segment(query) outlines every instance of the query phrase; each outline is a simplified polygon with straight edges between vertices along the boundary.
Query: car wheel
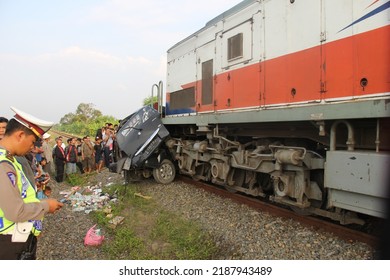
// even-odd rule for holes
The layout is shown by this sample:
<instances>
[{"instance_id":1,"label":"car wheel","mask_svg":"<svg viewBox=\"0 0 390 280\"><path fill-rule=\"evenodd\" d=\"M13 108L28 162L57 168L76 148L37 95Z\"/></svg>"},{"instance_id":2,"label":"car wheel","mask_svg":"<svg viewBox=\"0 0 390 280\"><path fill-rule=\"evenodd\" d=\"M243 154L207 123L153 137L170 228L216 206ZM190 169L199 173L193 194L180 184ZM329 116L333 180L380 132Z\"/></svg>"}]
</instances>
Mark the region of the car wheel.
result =
<instances>
[{"instance_id":1,"label":"car wheel","mask_svg":"<svg viewBox=\"0 0 390 280\"><path fill-rule=\"evenodd\" d=\"M166 159L164 159L158 168L153 169L153 176L156 181L157 182L161 184L166 184L171 183L174 179L176 174L176 170L174 165L170 160Z\"/></svg>"}]
</instances>

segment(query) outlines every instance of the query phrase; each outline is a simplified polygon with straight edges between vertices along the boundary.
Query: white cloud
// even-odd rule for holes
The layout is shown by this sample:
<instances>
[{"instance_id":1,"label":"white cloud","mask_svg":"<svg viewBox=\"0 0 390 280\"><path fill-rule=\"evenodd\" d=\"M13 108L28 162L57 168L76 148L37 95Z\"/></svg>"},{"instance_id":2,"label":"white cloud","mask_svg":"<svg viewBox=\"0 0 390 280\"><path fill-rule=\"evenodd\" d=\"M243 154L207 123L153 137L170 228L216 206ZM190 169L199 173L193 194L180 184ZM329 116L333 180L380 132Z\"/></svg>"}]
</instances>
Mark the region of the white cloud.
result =
<instances>
[{"instance_id":1,"label":"white cloud","mask_svg":"<svg viewBox=\"0 0 390 280\"><path fill-rule=\"evenodd\" d=\"M139 57L137 57L127 56L126 59L127 62L133 65L134 64L138 64L151 65L153 62L151 60L141 56Z\"/></svg>"},{"instance_id":2,"label":"white cloud","mask_svg":"<svg viewBox=\"0 0 390 280\"><path fill-rule=\"evenodd\" d=\"M87 49L83 49L78 46L72 46L67 48L59 50L58 52L52 53L46 53L31 57L30 60L31 63L40 63L38 64L50 63L56 61L70 61L82 63L86 63L99 64L106 66L114 67L124 62L124 60L120 58L107 53L100 52L96 50Z\"/></svg>"}]
</instances>

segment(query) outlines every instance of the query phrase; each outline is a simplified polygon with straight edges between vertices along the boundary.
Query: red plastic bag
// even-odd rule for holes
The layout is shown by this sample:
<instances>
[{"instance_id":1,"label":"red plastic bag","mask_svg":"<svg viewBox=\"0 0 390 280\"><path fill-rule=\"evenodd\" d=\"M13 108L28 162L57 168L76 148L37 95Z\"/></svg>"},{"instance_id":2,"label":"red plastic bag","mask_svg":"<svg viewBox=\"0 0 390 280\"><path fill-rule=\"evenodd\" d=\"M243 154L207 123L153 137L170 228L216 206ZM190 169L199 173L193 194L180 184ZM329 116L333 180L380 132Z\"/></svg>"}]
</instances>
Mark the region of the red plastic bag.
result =
<instances>
[{"instance_id":1,"label":"red plastic bag","mask_svg":"<svg viewBox=\"0 0 390 280\"><path fill-rule=\"evenodd\" d=\"M86 235L84 239L84 245L95 246L100 246L104 239L104 236L100 234L100 229L95 229L96 225L96 224L88 230Z\"/></svg>"}]
</instances>

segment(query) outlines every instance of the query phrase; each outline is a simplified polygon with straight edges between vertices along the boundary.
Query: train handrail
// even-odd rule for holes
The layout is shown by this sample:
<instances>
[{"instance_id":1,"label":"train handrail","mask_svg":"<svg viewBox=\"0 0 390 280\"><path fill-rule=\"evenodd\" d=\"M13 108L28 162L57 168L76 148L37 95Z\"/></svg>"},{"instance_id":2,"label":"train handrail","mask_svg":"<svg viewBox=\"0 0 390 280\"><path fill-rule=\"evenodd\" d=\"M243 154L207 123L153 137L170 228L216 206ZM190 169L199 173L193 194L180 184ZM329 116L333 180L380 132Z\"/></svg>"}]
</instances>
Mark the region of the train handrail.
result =
<instances>
[{"instance_id":1,"label":"train handrail","mask_svg":"<svg viewBox=\"0 0 390 280\"><path fill-rule=\"evenodd\" d=\"M332 151L336 150L336 129L339 124L342 123L346 125L348 130L348 138L346 143L347 145L347 150L349 151L353 151L354 149L355 142L354 139L354 131L352 126L348 121L344 120L338 120L332 124L330 132L330 151Z\"/></svg>"},{"instance_id":2,"label":"train handrail","mask_svg":"<svg viewBox=\"0 0 390 280\"><path fill-rule=\"evenodd\" d=\"M163 115L163 82L160 80L158 84L154 84L152 85L151 94L151 103L150 105L153 109L154 101L154 88L158 89L157 90L157 111L161 114L159 115Z\"/></svg>"}]
</instances>

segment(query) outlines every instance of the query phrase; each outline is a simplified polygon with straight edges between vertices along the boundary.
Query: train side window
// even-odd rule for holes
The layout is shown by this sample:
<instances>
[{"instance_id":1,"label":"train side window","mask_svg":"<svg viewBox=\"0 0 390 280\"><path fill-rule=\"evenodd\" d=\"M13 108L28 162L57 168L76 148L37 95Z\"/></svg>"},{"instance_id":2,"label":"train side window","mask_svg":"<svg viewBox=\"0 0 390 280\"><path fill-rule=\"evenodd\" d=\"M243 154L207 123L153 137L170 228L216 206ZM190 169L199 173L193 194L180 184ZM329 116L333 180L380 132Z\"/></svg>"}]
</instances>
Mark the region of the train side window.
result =
<instances>
[{"instance_id":1,"label":"train side window","mask_svg":"<svg viewBox=\"0 0 390 280\"><path fill-rule=\"evenodd\" d=\"M236 35L229 38L228 39L228 61L230 61L238 58L242 58L243 56L243 33L240 33Z\"/></svg>"},{"instance_id":2,"label":"train side window","mask_svg":"<svg viewBox=\"0 0 390 280\"><path fill-rule=\"evenodd\" d=\"M213 98L213 61L212 59L202 63L202 96L201 94L202 105L212 104Z\"/></svg>"},{"instance_id":3,"label":"train side window","mask_svg":"<svg viewBox=\"0 0 390 280\"><path fill-rule=\"evenodd\" d=\"M194 107L195 105L195 90L194 86L189 88L184 89L174 92L173 91L170 95L170 109L174 110L178 109L182 109Z\"/></svg>"}]
</instances>

